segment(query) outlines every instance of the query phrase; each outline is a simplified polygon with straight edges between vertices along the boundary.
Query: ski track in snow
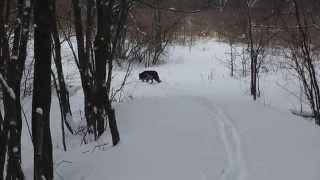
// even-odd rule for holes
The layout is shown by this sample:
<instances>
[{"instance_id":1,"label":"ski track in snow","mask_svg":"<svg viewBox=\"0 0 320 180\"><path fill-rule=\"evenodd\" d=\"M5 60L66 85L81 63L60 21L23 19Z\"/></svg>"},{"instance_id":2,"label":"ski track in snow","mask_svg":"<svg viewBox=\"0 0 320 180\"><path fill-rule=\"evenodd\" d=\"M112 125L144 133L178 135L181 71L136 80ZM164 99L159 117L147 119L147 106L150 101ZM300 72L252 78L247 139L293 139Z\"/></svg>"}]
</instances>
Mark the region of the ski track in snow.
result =
<instances>
[{"instance_id":1,"label":"ski track in snow","mask_svg":"<svg viewBox=\"0 0 320 180\"><path fill-rule=\"evenodd\" d=\"M243 152L242 149L241 137L237 128L233 122L232 118L225 112L218 105L213 103L213 101L209 100L204 97L199 96L195 96L191 93L173 86L166 82L166 88L163 87L161 88L168 97L170 92L183 92L183 96L188 97L194 98L198 102L207 110L208 115L218 122L219 126L220 135L224 144L228 162L228 166L224 168L222 173L218 180L245 180L247 176L247 170ZM202 172L200 172L201 180L207 180L206 175Z\"/></svg>"},{"instance_id":2,"label":"ski track in snow","mask_svg":"<svg viewBox=\"0 0 320 180\"><path fill-rule=\"evenodd\" d=\"M208 100L201 97L198 98L202 105L208 109L208 114L214 118L219 124L219 128L221 137L224 143L227 156L228 160L228 167L226 167L221 175L218 180L245 180L247 175L247 170L242 149L242 145L240 135L238 131L231 118L217 105Z\"/></svg>"}]
</instances>

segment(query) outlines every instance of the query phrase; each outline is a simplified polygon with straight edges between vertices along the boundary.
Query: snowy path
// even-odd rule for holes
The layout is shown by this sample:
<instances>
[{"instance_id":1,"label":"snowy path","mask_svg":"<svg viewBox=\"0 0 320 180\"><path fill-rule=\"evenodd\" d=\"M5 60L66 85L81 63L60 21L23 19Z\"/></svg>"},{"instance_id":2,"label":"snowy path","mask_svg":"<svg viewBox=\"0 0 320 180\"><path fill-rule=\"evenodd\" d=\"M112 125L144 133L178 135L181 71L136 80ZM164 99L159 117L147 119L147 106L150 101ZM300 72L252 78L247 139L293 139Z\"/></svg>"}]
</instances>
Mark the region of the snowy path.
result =
<instances>
[{"instance_id":1,"label":"snowy path","mask_svg":"<svg viewBox=\"0 0 320 180\"><path fill-rule=\"evenodd\" d=\"M218 121L219 125L220 134L225 146L228 159L228 165L221 177L220 176L219 180L245 180L247 171L244 157L242 150L242 145L241 138L238 131L231 118L220 108L215 104L206 99L202 98L202 103L208 108L208 112L212 116L214 120Z\"/></svg>"},{"instance_id":2,"label":"snowy path","mask_svg":"<svg viewBox=\"0 0 320 180\"><path fill-rule=\"evenodd\" d=\"M210 114L208 108L200 104L200 102L189 96L169 96L171 97L153 98L147 98L133 101L127 104L124 104L119 107L122 113L117 115L122 139L120 145L107 152L103 152L98 151L73 157L72 153L68 154L66 161L72 162L72 168L67 163L65 168L59 168L58 172L68 179L76 179L97 180L105 177L115 180L125 180L129 179L140 180L161 180L165 179L170 180L202 180L217 179L225 173L225 168L228 164L224 144L231 144L228 136L226 140L221 140L219 120L215 121L215 117ZM86 169L83 172L75 173L76 169Z\"/></svg>"},{"instance_id":3,"label":"snowy path","mask_svg":"<svg viewBox=\"0 0 320 180\"><path fill-rule=\"evenodd\" d=\"M242 144L240 135L232 119L220 108L216 105L212 103L207 107L212 111L213 111L212 115L217 117L215 119L219 121L220 129L220 133L225 145L227 153L228 153L229 167L225 173L221 176L220 180L236 180L236 179L240 180L244 180L246 177L247 170L242 149ZM207 102L210 103L210 101Z\"/></svg>"},{"instance_id":4,"label":"snowy path","mask_svg":"<svg viewBox=\"0 0 320 180\"><path fill-rule=\"evenodd\" d=\"M182 87L178 87L166 82L164 87L160 87L166 96L170 96L170 94L184 94L181 98L188 99L192 100L194 103L198 103L206 109L206 114L211 117L213 121L217 122L218 126L219 133L224 145L227 158L227 164L218 180L245 180L247 175L247 169L242 148L242 142L240 134L235 123L229 114L227 114L223 109L213 102L215 101L211 98L208 98L207 95L195 96L196 93L189 91Z\"/></svg>"},{"instance_id":5,"label":"snowy path","mask_svg":"<svg viewBox=\"0 0 320 180\"><path fill-rule=\"evenodd\" d=\"M72 150L65 153L56 150L55 159L57 163L65 161L56 168L56 180L60 180L59 175L68 180L99 180L103 179L120 180L302 180L320 180L320 156L316 156L320 151L320 130L314 124L292 115L288 110L266 105L265 102L281 103L281 107L288 107L288 97L269 81L264 87L266 91L271 93L272 101L266 97L261 98L261 102L253 102L248 93L247 82L229 77L228 69L214 57L225 58L226 43L211 42L199 42L191 51L185 47L173 47L170 53L170 63L153 68L160 74L162 83L150 85L137 80L138 73L145 69L136 69L124 93L124 102L115 106L121 138L120 145L114 148L94 149L95 143L79 147L80 142L74 141ZM73 97L74 109L82 108L82 93L76 93ZM55 145L60 144L61 138L58 136L60 125L55 122L53 130Z\"/></svg>"},{"instance_id":6,"label":"snowy path","mask_svg":"<svg viewBox=\"0 0 320 180\"><path fill-rule=\"evenodd\" d=\"M221 140L223 141L225 154L226 154L227 161L226 168L225 166L221 175L217 180L242 180L246 179L247 174L247 170L245 161L242 149L242 143L240 135L236 126L231 118L222 108L215 104L212 100L210 101L207 97L203 96L195 96L194 93L190 92L185 89L181 89L178 87L168 83L165 83L165 86L158 87L161 89L165 96L177 96L176 94L182 94L184 95L178 98L185 99L189 99L194 103L199 103L199 105L206 109L206 113L212 120L218 124L218 130ZM204 174L202 179L207 179Z\"/></svg>"}]
</instances>

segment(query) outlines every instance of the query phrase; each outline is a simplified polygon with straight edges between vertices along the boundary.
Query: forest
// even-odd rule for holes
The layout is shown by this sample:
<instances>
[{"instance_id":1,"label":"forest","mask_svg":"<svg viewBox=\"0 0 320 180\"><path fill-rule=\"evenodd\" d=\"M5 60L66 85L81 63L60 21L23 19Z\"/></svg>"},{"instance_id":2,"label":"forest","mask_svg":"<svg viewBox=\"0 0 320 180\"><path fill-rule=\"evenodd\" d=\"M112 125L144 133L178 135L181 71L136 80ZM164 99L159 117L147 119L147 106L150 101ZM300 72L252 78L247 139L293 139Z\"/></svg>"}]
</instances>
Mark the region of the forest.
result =
<instances>
[{"instance_id":1,"label":"forest","mask_svg":"<svg viewBox=\"0 0 320 180\"><path fill-rule=\"evenodd\" d=\"M319 143L320 107L320 0L314 0L0 0L0 148L0 180L17 180L32 179L36 180L67 179L78 179L65 173L61 176L57 171L60 165L69 164L68 160L58 161L58 154L70 152L74 155L74 147L89 145L93 152L107 147L114 148L127 148L122 142L122 128L124 132L124 143L128 141L126 134L128 130L122 124L132 116L122 113L123 107L138 96L143 100L147 95L157 96L161 93L176 93L190 98L198 96L203 91L215 91L208 85L198 85L202 80L213 81L219 77L218 70L202 75L207 72L199 67L200 79L193 81L198 75L192 77L192 65L185 67L185 71L174 68L176 64L169 61L170 57L182 56L178 49L186 48L186 53L196 49L201 42L205 43L210 40L223 44L223 59L216 58L221 63L230 78L243 80L247 93L240 96L250 96L250 103L265 102L264 88L268 86L266 79L267 72L285 73L290 74L295 84L291 86L284 84L283 89L295 97L295 111L286 106L295 117L312 119L312 124L316 126L316 133ZM222 127L222 139L230 137L236 146L240 141L233 124L226 120L221 126L230 126L231 130ZM193 56L195 68L210 47L213 54L222 53L221 47L215 44L201 47L197 55ZM146 75L145 80L154 83L145 83L138 81L138 75L142 70L158 70L156 83L151 75ZM199 87L199 93L186 93L187 86L175 92L171 90L187 82L192 81L188 87ZM226 177L217 179L241 179L236 172L227 174L227 170L222 170ZM220 117L224 116L213 106L207 111ZM138 124L142 132L153 133L145 124ZM92 176L87 179L109 179L107 168L104 177ZM139 94L127 93L139 88L144 88ZM227 92L229 87L223 85L226 81L223 76L221 85ZM231 153L231 162L236 161L237 153ZM169 103L158 108L170 109ZM239 174L246 174L239 164ZM193 122L192 128L198 127L198 122ZM237 146L233 150L230 144L229 150L238 152ZM201 106L190 107L191 112ZM191 105L195 102L186 100L186 104ZM111 162L111 167L116 166L116 160ZM230 141L225 141L227 151ZM142 107L148 109L148 105L142 103ZM180 73L186 73L179 75L177 80L172 80ZM153 99L151 106L158 103ZM203 113L194 119L201 119ZM277 60L270 62L271 56ZM211 66L211 61L203 67ZM199 104L209 104L204 100ZM136 111L144 113L144 109ZM100 150L107 154L111 152Z\"/></svg>"}]
</instances>

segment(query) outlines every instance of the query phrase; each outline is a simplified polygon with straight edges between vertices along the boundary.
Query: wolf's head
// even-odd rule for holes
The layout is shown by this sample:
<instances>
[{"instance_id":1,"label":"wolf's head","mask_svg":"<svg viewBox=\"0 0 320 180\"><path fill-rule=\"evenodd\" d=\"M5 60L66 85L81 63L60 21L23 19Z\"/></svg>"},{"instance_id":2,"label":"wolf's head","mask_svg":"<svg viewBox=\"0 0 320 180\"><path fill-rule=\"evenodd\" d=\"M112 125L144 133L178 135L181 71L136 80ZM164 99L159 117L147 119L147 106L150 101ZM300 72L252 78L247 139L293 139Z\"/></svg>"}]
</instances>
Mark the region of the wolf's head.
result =
<instances>
[{"instance_id":1,"label":"wolf's head","mask_svg":"<svg viewBox=\"0 0 320 180\"><path fill-rule=\"evenodd\" d=\"M159 83L163 82L158 78L155 78L155 80Z\"/></svg>"}]
</instances>

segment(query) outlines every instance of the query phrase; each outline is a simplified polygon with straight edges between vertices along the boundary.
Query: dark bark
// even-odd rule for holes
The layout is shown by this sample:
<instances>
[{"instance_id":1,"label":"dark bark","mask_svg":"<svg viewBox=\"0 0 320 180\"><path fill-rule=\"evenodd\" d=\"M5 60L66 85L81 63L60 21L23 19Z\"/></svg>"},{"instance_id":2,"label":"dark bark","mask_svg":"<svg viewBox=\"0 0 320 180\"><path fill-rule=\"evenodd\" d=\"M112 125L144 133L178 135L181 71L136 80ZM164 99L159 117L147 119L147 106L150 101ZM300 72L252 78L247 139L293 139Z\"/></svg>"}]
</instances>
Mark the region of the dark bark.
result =
<instances>
[{"instance_id":1,"label":"dark bark","mask_svg":"<svg viewBox=\"0 0 320 180\"><path fill-rule=\"evenodd\" d=\"M112 109L111 102L109 98L109 93L110 93L112 77L113 65L113 60L116 54L116 47L118 47L121 39L121 33L124 29L123 27L126 22L129 8L128 7L128 1L124 0L119 1L117 9L114 9L114 5L116 1L112 0L109 1L108 6L100 6L101 0L97 1L97 33L95 39L95 80L95 84L96 96L95 102L97 110L96 118L97 122L97 135L100 136L104 132L108 119L109 121L110 127L113 139L114 139L114 144L117 144L120 139L118 130L116 125L115 116L114 110ZM108 64L108 69L105 68Z\"/></svg>"},{"instance_id":2,"label":"dark bark","mask_svg":"<svg viewBox=\"0 0 320 180\"><path fill-rule=\"evenodd\" d=\"M125 42L121 40L125 37L122 36L125 35L125 31L124 26L126 24L130 7L130 1L126 0L120 0L120 2L119 9L114 13L117 13L116 17L118 18L112 22L116 24L115 29L114 36L111 36L111 42L112 46L111 53L109 56L108 63L108 72L106 86L106 96L105 102L106 110L109 122L110 128L111 133L113 141L113 145L117 145L120 140L119 132L117 127L115 111L112 107L111 102L109 95L111 90L112 75L113 69L113 61L116 55L117 51L117 47L122 47L121 43Z\"/></svg>"},{"instance_id":3,"label":"dark bark","mask_svg":"<svg viewBox=\"0 0 320 180\"><path fill-rule=\"evenodd\" d=\"M258 55L255 49L254 44L253 36L252 23L252 14L250 5L249 5L247 1L247 14L248 32L248 41L250 54L251 66L251 84L250 82L251 95L253 96L253 100L256 100L257 96L257 61Z\"/></svg>"},{"instance_id":4,"label":"dark bark","mask_svg":"<svg viewBox=\"0 0 320 180\"><path fill-rule=\"evenodd\" d=\"M25 1L29 3L26 3L23 10L22 19L22 24L21 35L19 52L18 61L18 74L19 82L17 82L17 86L20 86L20 84L23 74L25 64L27 53L27 47L29 36L30 22L31 16L32 0L27 0Z\"/></svg>"},{"instance_id":5,"label":"dark bark","mask_svg":"<svg viewBox=\"0 0 320 180\"><path fill-rule=\"evenodd\" d=\"M34 179L37 180L43 179L42 175L48 180L53 179L52 145L50 129L50 117L51 95L51 32L50 18L51 10L49 0L34 0L34 19L36 26L34 36L34 53L35 57L34 74L34 79L32 103L32 130L34 149Z\"/></svg>"},{"instance_id":6,"label":"dark bark","mask_svg":"<svg viewBox=\"0 0 320 180\"><path fill-rule=\"evenodd\" d=\"M120 4L118 10L114 12L110 8L110 12L115 13L117 14L114 16L118 18L112 20L115 26L116 27L114 32L109 31L108 33L111 33L115 35L110 35L111 39L111 48L108 60L108 71L106 85L106 93L105 106L109 122L110 128L111 133L113 141L113 145L117 145L120 140L119 132L117 126L116 121L116 117L114 109L112 108L110 96L112 78L113 66L113 62L117 52L117 47L122 47L121 43L125 42L121 40L124 39L123 35L125 35L126 29L125 31L124 26L127 22L128 14L130 7L130 1L126 0L120 0L119 3ZM111 13L109 16L111 17Z\"/></svg>"},{"instance_id":7,"label":"dark bark","mask_svg":"<svg viewBox=\"0 0 320 180\"><path fill-rule=\"evenodd\" d=\"M75 130L71 128L73 127L68 123L67 118L72 116L70 105L69 97L69 93L66 86L62 65L61 48L60 40L59 35L57 23L56 12L56 8L55 1L53 1L52 4L53 9L51 17L52 19L52 24L51 22L52 28L52 36L54 43L54 49L55 55L54 60L58 78L57 88L58 98L59 96L60 107L62 115L63 121L66 125L71 134L73 134Z\"/></svg>"},{"instance_id":8,"label":"dark bark","mask_svg":"<svg viewBox=\"0 0 320 180\"><path fill-rule=\"evenodd\" d=\"M119 143L120 139L119 131L118 130L116 120L115 110L113 109L112 108L109 116L109 121L110 127L113 143L114 147L115 146Z\"/></svg>"},{"instance_id":9,"label":"dark bark","mask_svg":"<svg viewBox=\"0 0 320 180\"><path fill-rule=\"evenodd\" d=\"M125 31L124 26L126 24L128 16L129 9L130 7L129 3L131 3L127 0L120 0L120 8L118 11L118 19L114 20L116 24L116 31L112 34L116 34L111 38L112 40L112 48L110 57L108 61L108 72L106 86L107 94L109 98L109 96L111 88L112 75L113 69L113 61L115 57L117 51L117 47L122 46L121 43L124 43L122 35L125 35Z\"/></svg>"},{"instance_id":10,"label":"dark bark","mask_svg":"<svg viewBox=\"0 0 320 180\"><path fill-rule=\"evenodd\" d=\"M26 3L25 0L17 0L17 14L14 33L14 39L13 43L11 59L6 64L6 72L5 74L9 87L11 87L14 93L14 97L6 91L4 91L4 98L5 120L6 134L11 137L7 139L8 162L7 167L7 172L6 179L24 179L24 177L21 166L21 140L22 118L21 112L20 93L20 84L24 67L24 63L26 58L26 49L28 38L28 33L30 13L30 3Z\"/></svg>"},{"instance_id":11,"label":"dark bark","mask_svg":"<svg viewBox=\"0 0 320 180\"><path fill-rule=\"evenodd\" d=\"M19 51L17 65L17 79L14 87L16 96L16 100L17 116L20 122L22 122L21 105L20 95L21 85L22 78L24 69L25 69L25 65L27 53L27 46L29 38L30 23L31 15L32 1L30 0L26 0L24 5L23 8L21 28L20 34L21 34L19 45Z\"/></svg>"},{"instance_id":12,"label":"dark bark","mask_svg":"<svg viewBox=\"0 0 320 180\"><path fill-rule=\"evenodd\" d=\"M3 116L2 115L0 111L0 179L3 180L4 176L3 172L4 172L5 159L6 149L6 140L5 133Z\"/></svg>"},{"instance_id":13,"label":"dark bark","mask_svg":"<svg viewBox=\"0 0 320 180\"><path fill-rule=\"evenodd\" d=\"M87 0L87 13L86 30L86 39L85 44L86 42L86 49L85 51L86 55L86 59L89 61L91 58L91 62L94 62L94 59L91 57L93 56L91 52L92 49L93 37L92 38L94 31L94 19L95 15L94 8L94 0ZM90 65L90 70L91 74L95 71L94 68L94 64L92 63Z\"/></svg>"},{"instance_id":14,"label":"dark bark","mask_svg":"<svg viewBox=\"0 0 320 180\"><path fill-rule=\"evenodd\" d=\"M14 96L8 92L4 90L5 112L5 125L7 129L8 138L7 139L8 147L7 151L8 155L7 174L6 179L24 179L21 167L21 133L22 123L19 98L20 89L13 88L14 93ZM8 64L7 74L6 74L9 87L14 87L18 79L18 74L16 73L17 65L16 60L11 59Z\"/></svg>"},{"instance_id":15,"label":"dark bark","mask_svg":"<svg viewBox=\"0 0 320 180\"><path fill-rule=\"evenodd\" d=\"M94 106L94 100L96 95L94 89L94 82L93 75L95 71L95 67L94 52L92 47L93 43L94 23L94 16L95 18L94 8L95 2L92 0L88 0L87 3L87 9L86 30L86 39L85 44L86 42L85 53L86 55L84 64L86 64L86 69L82 76L87 85L82 88L86 91L85 94L85 114L86 116L89 133L94 133L96 138L96 118Z\"/></svg>"},{"instance_id":16,"label":"dark bark","mask_svg":"<svg viewBox=\"0 0 320 180\"><path fill-rule=\"evenodd\" d=\"M42 166L42 162L44 159L43 155L45 153L43 148L44 140L44 129L43 114L40 112L42 112L39 108L38 110L33 117L37 122L37 126L34 133L38 134L34 141L34 147L38 147L36 148L34 148L34 180L41 180L44 175L45 171ZM53 178L54 177L50 178L53 179Z\"/></svg>"},{"instance_id":17,"label":"dark bark","mask_svg":"<svg viewBox=\"0 0 320 180\"><path fill-rule=\"evenodd\" d=\"M21 115L20 106L17 102L20 97L16 96L20 94L20 89L16 89L21 86L16 86L16 82L18 81L18 76L17 72L18 66L17 60L19 51L19 46L21 35L21 21L23 10L23 0L17 0L17 19L15 24L14 37L11 59L8 61L7 68L6 79L9 86L13 88L16 97L11 97L8 92L4 91L4 101L5 107L4 105L5 115L5 123L7 128L7 132L8 136L11 135L7 139L7 153L8 157L7 166L7 171L6 179L24 179L24 176L22 172L21 163L21 134L22 122Z\"/></svg>"},{"instance_id":18,"label":"dark bark","mask_svg":"<svg viewBox=\"0 0 320 180\"><path fill-rule=\"evenodd\" d=\"M84 37L82 21L81 12L81 8L79 5L79 0L72 0L74 16L74 23L76 34L78 52L79 68L82 86L84 94L84 102L85 116L87 121L87 125L89 133L91 133L91 129L94 128L94 119L93 121L94 116L92 104L91 102L93 97L92 96L92 88L93 84L92 79L92 72L90 71L90 67L92 67L92 63L90 63L90 59L87 59L91 56L89 55L88 57L89 52L86 53L85 47L84 44L85 44ZM87 41L91 40L90 36L87 40ZM92 42L87 42L87 44L91 43Z\"/></svg>"},{"instance_id":19,"label":"dark bark","mask_svg":"<svg viewBox=\"0 0 320 180\"><path fill-rule=\"evenodd\" d=\"M0 51L2 52L0 55L0 71L3 75L4 73L4 61L6 60L7 56L7 43L5 33L5 18L4 20L5 14L5 1L0 1ZM6 130L3 117L1 113L0 118L0 179L3 180L4 176L4 170L6 155L6 137L5 132Z\"/></svg>"},{"instance_id":20,"label":"dark bark","mask_svg":"<svg viewBox=\"0 0 320 180\"><path fill-rule=\"evenodd\" d=\"M112 15L113 0L109 1L108 6L101 6L102 0L97 0L96 6L97 12L97 32L94 43L95 49L95 75L94 73L95 79L95 89L96 93L95 100L95 108L97 109L95 112L96 126L96 130L97 134L96 138L100 136L104 131L105 123L106 125L107 115L105 109L105 102L108 97L106 93L106 67L107 61L111 61L110 57L111 51L110 47L111 37L111 32L110 28L112 23L111 21Z\"/></svg>"},{"instance_id":21,"label":"dark bark","mask_svg":"<svg viewBox=\"0 0 320 180\"><path fill-rule=\"evenodd\" d=\"M161 55L163 51L162 44L163 43L162 34L163 32L161 24L162 14L160 8L158 8L154 10L154 20L153 20L154 25L153 29L154 29L154 37L153 47L152 47L154 52L152 62L153 65L155 65L158 63L160 55ZM156 7L160 7L160 0L156 0Z\"/></svg>"},{"instance_id":22,"label":"dark bark","mask_svg":"<svg viewBox=\"0 0 320 180\"><path fill-rule=\"evenodd\" d=\"M234 51L234 43L232 39L229 39L230 53L230 76L233 77L234 75L235 64Z\"/></svg>"},{"instance_id":23,"label":"dark bark","mask_svg":"<svg viewBox=\"0 0 320 180\"><path fill-rule=\"evenodd\" d=\"M114 54L116 53L116 47L118 47L121 34L123 31L123 26L126 21L128 9L128 6L119 6L122 5L127 5L127 1L123 0L119 1L111 0L106 1L102 0L96 0L96 18L97 16L96 34L93 43L92 40L92 36L94 32L93 24L95 15L94 10L94 1L91 0L87 1L86 37L86 41L84 41L83 27L81 19L81 8L78 6L79 0L73 0L73 2L76 35L78 46L79 71L81 76L82 85L84 93L85 105L85 116L86 116L89 133L94 133L96 140L105 130L108 118L110 119L112 107L109 98L109 94L111 86L113 63ZM92 49L92 45L94 45L94 49Z\"/></svg>"}]
</instances>

